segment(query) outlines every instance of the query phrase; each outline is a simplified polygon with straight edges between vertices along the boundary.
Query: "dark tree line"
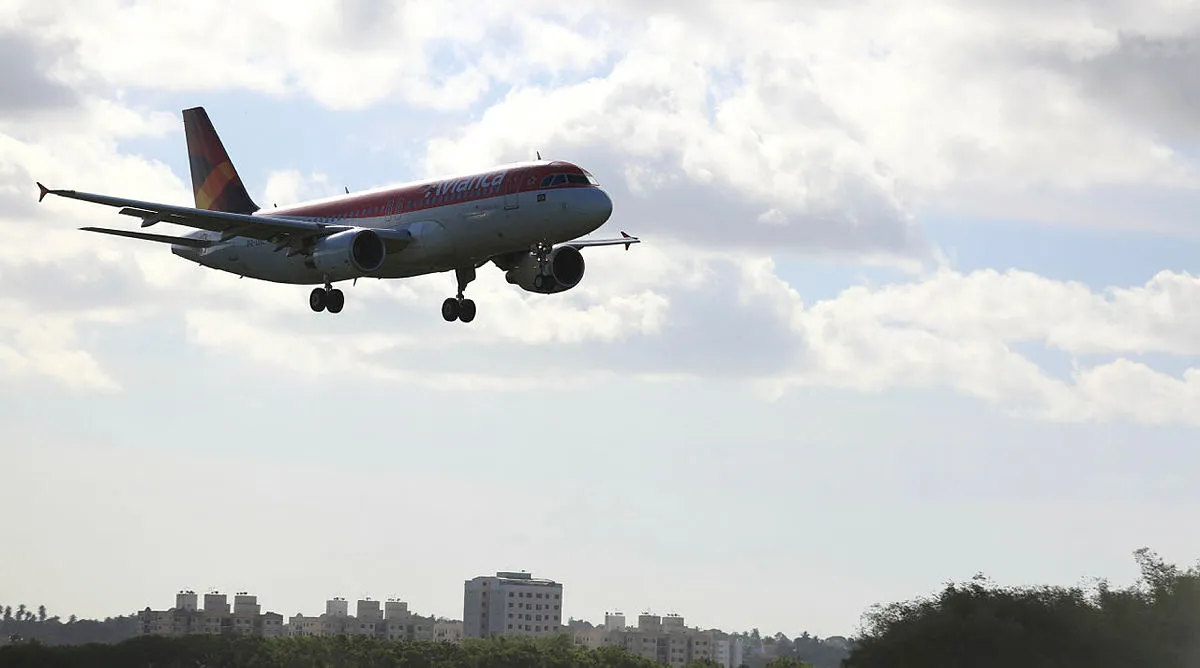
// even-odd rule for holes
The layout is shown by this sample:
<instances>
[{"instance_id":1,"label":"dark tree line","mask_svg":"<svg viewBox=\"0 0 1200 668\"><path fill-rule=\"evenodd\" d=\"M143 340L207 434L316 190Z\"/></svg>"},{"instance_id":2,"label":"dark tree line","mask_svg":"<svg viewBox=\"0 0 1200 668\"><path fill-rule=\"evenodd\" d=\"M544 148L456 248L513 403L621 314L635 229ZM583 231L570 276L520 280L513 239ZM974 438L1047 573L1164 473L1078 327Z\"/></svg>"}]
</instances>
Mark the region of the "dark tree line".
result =
<instances>
[{"instance_id":1,"label":"dark tree line","mask_svg":"<svg viewBox=\"0 0 1200 668\"><path fill-rule=\"evenodd\" d=\"M823 639L805 631L791 639L785 633L777 633L772 636L763 636L757 628L747 633L736 633L731 636L742 641L745 654L742 665L748 668L763 668L779 666L809 665L813 668L840 668L844 659L848 656L848 639L839 636Z\"/></svg>"},{"instance_id":2,"label":"dark tree line","mask_svg":"<svg viewBox=\"0 0 1200 668\"><path fill-rule=\"evenodd\" d=\"M660 668L654 661L636 656L624 649L614 646L591 650L575 645L567 635L534 639L525 638L467 639L458 644L423 641L396 641L364 636L341 636L278 638L226 635L192 635L180 637L144 636L114 644L97 644L51 647L30 643L0 647L0 666L30 666L51 665L62 668L122 668L153 665L157 668L254 666L264 668L416 667L423 668L450 668L458 666L480 668Z\"/></svg>"},{"instance_id":3,"label":"dark tree line","mask_svg":"<svg viewBox=\"0 0 1200 668\"><path fill-rule=\"evenodd\" d=\"M44 605L38 605L36 612L19 603L15 608L8 605L0 605L0 644L25 641L36 641L45 645L57 645L118 642L139 635L140 623L135 615L108 618L101 620L80 620L73 614L64 622L58 615L49 616Z\"/></svg>"},{"instance_id":4,"label":"dark tree line","mask_svg":"<svg viewBox=\"0 0 1200 668\"><path fill-rule=\"evenodd\" d=\"M1200 665L1200 568L1179 569L1144 548L1134 553L1142 575L1135 584L1118 590L1102 580L1093 587L996 587L980 575L968 583L948 584L938 595L875 609L865 616L865 627L845 664L846 668L960 668L1012 668L1016 666L1110 668L1195 668Z\"/></svg>"}]
</instances>

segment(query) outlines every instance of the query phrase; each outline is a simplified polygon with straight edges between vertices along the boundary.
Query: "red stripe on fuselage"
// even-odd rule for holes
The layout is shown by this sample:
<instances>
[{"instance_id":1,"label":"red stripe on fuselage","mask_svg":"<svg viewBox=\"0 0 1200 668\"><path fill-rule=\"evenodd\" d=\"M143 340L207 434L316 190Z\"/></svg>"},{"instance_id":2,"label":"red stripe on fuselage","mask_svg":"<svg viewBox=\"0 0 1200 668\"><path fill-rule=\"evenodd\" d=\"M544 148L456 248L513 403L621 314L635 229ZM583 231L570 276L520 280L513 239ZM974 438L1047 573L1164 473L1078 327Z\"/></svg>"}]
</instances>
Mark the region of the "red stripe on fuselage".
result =
<instances>
[{"instance_id":1,"label":"red stripe on fuselage","mask_svg":"<svg viewBox=\"0 0 1200 668\"><path fill-rule=\"evenodd\" d=\"M260 214L265 216L280 215L320 218L367 218L402 214L536 190L567 188L591 188L591 184L569 183L542 189L541 183L546 176L557 174L585 175L584 170L571 163L563 161L551 162L521 163L457 177L424 181L373 192L348 195L273 209Z\"/></svg>"}]
</instances>

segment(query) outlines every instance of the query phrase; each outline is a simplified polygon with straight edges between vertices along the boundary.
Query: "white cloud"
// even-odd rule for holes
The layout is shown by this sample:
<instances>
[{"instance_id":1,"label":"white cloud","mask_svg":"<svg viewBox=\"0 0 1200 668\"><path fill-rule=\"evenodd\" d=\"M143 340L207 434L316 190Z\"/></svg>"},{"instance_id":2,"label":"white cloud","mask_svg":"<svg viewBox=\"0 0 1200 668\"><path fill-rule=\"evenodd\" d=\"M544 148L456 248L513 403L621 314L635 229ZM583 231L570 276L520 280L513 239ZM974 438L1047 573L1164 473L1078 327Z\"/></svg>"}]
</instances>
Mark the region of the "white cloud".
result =
<instances>
[{"instance_id":1,"label":"white cloud","mask_svg":"<svg viewBox=\"0 0 1200 668\"><path fill-rule=\"evenodd\" d=\"M876 288L853 287L834 298L805 306L799 293L776 275L769 260L709 258L692 264L700 278L679 285L629 279L620 289L606 277L626 261L609 260L579 291L551 297L524 295L491 274L480 280L473 296L480 304L480 318L468 328L441 322L433 310L448 287L426 279L410 283L402 303L391 296L389 286L351 292L348 328L308 324L297 330L300 305L249 318L239 312L189 315L193 341L222 354L251 359L302 375L341 374L352 368L368 376L443 387L452 382L479 389L541 389L538 379L617 373L649 378L725 378L762 384L776 392L791 385L846 387L872 393L894 388L948 387L1022 414L1066 421L1120 419L1151 422L1199 423L1195 370L1178 379L1126 358L1078 368L1070 378L1057 378L1012 347L1028 341L1063 350L1073 356L1157 352L1200 355L1184 344L1196 339L1200 324L1191 318L1163 317L1164 284L1181 300L1190 290L1200 299L1200 282L1189 276L1163 273L1141 287L1111 290L1109 296L1023 272L941 272L912 283ZM313 360L297 370L297 359Z\"/></svg>"},{"instance_id":2,"label":"white cloud","mask_svg":"<svg viewBox=\"0 0 1200 668\"><path fill-rule=\"evenodd\" d=\"M298 170L292 170L273 171L268 176L260 206L267 208L280 203L290 205L301 201L328 197L332 191L328 177L324 174L316 173L305 175Z\"/></svg>"},{"instance_id":3,"label":"white cloud","mask_svg":"<svg viewBox=\"0 0 1200 668\"><path fill-rule=\"evenodd\" d=\"M485 9L461 36L447 21L475 7L413 3L380 13L366 3L337 12L327 3L269 18L264 5L230 25L231 6L207 5L168 15L153 4L118 11L104 4L51 20L50 8L26 4L14 16L45 28L46 40L78 40L78 51L43 68L46 82L72 81L80 92L72 108L47 84L56 115L0 119L0 213L10 232L0 270L17 289L0 301L14 323L52 312L55 320L0 329L0 367L7 376L41 374L78 387L116 388L123 373L79 335L82 328L128 326L153 318L177 319L192 343L218 354L240 356L310 380L351 369L379 380L512 389L567 371L571 381L618 372L648 379L731 378L776 391L795 385L844 386L872 392L894 387L945 386L1023 413L1068 420L1195 421L1192 375L1175 378L1123 357L1149 352L1195 357L1200 324L1196 278L1165 271L1142 285L1101 292L1023 272L939 270L893 286L849 288L834 298L810 304L763 259L783 248L836 251L861 259L936 257L912 219L915 205L934 197L959 198L986 186L993 201L1042 189L1083 192L1112 183L1171 189L1192 187L1194 166L1152 128L1075 85L1078 73L1060 62L1029 69L1031 54L1089 64L1118 47L1116 26L1073 12L1050 13L1031 26L1024 15L949 2L919 13L900 3L797 9L772 3L688 5L633 24L634 17L663 5L617 5L573 18L546 14L512 32L503 52L466 42L512 28L511 13ZM308 313L302 288L262 284L192 267L157 246L85 235L72 229L112 212L60 199L37 206L32 181L183 203L192 199L183 175L120 148L119 140L180 131L177 116L96 95L95 79L156 89L245 87L276 94L301 89L333 107L367 105L400 88L446 110L471 103L496 80L520 84L453 135L430 142L425 167L436 174L542 153L575 157L599 174L617 198L616 218L650 241L629 252L588 250L588 275L580 289L550 297L524 294L488 266L468 291L481 307L471 327L441 322L436 306L454 290L448 275L385 283L366 281L349 290L347 311L336 318ZM262 186L266 206L329 192L324 174L279 169ZM175 45L161 58L136 57L94 37L113 20L130 29L155 23L152 39ZM1118 357L1056 378L1013 346L1036 342L1072 355ZM1187 21L1141 26L1160 38L1180 38L1196 27ZM434 67L434 60L458 49L457 59L483 54L477 69ZM329 57L342 29L363 31L357 43ZM579 74L612 59L612 70L580 81ZM24 50L62 46L13 41Z\"/></svg>"},{"instance_id":4,"label":"white cloud","mask_svg":"<svg viewBox=\"0 0 1200 668\"><path fill-rule=\"evenodd\" d=\"M926 2L789 3L785 2L708 3L622 2L566 8L529 1L502 6L409 1L398 5L314 0L303 5L208 3L179 11L154 4L102 0L79 9L28 0L9 8L7 24L36 28L39 39L76 48L55 62L56 78L102 89L204 90L245 88L274 95L308 95L331 108L359 108L390 98L447 111L464 109L511 86L502 103L489 109L452 144L433 142L429 165L434 172L529 156L536 147L597 161L610 178L620 173L693 190L698 185L727 203L748 244L931 257L925 241L909 221L914 207L1045 220L1182 228L1175 211L1147 213L1139 202L1088 201L1106 187L1153 186L1197 195L1196 160L1173 149L1173 139L1196 129L1193 99L1176 84L1196 68L1200 13L1188 3L1084 2L1039 9L969 0ZM718 244L717 233L693 230L676 221L671 233L703 243ZM117 48L107 36L125 30L141 34L136 48ZM676 206L684 221L695 214L685 206ZM689 198L659 196L678 205Z\"/></svg>"}]
</instances>

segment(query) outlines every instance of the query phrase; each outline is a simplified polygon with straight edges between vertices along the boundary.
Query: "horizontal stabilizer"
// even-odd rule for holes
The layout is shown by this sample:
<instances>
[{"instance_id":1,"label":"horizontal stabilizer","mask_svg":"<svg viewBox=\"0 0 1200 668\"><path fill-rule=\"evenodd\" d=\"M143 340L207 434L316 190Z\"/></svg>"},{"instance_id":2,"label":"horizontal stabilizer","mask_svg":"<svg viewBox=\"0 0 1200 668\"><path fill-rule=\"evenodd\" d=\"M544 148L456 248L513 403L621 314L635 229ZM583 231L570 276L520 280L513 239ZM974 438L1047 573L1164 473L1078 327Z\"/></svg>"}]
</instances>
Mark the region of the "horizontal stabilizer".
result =
<instances>
[{"instance_id":1,"label":"horizontal stabilizer","mask_svg":"<svg viewBox=\"0 0 1200 668\"><path fill-rule=\"evenodd\" d=\"M113 229L92 227L82 227L81 230L131 238L197 248L203 248L212 245L211 241L199 239L147 233Z\"/></svg>"},{"instance_id":2,"label":"horizontal stabilizer","mask_svg":"<svg viewBox=\"0 0 1200 668\"><path fill-rule=\"evenodd\" d=\"M622 238L598 239L578 239L561 245L574 247L578 249L582 248L615 245L624 245L627 252L632 244L642 243L640 239L629 235L622 231Z\"/></svg>"}]
</instances>

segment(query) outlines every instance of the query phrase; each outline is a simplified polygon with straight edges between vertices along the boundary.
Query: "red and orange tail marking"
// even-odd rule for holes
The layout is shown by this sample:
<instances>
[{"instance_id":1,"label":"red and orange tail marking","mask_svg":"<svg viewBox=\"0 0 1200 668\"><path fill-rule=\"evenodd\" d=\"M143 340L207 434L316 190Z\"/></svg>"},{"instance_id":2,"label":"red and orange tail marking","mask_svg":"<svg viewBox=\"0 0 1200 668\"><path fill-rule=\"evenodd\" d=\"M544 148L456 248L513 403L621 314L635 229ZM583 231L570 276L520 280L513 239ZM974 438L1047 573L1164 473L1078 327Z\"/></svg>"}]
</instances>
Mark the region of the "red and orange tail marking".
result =
<instances>
[{"instance_id":1,"label":"red and orange tail marking","mask_svg":"<svg viewBox=\"0 0 1200 668\"><path fill-rule=\"evenodd\" d=\"M183 110L184 124L192 183L196 207L201 209L242 214L251 214L260 209L249 196L203 106Z\"/></svg>"}]
</instances>

